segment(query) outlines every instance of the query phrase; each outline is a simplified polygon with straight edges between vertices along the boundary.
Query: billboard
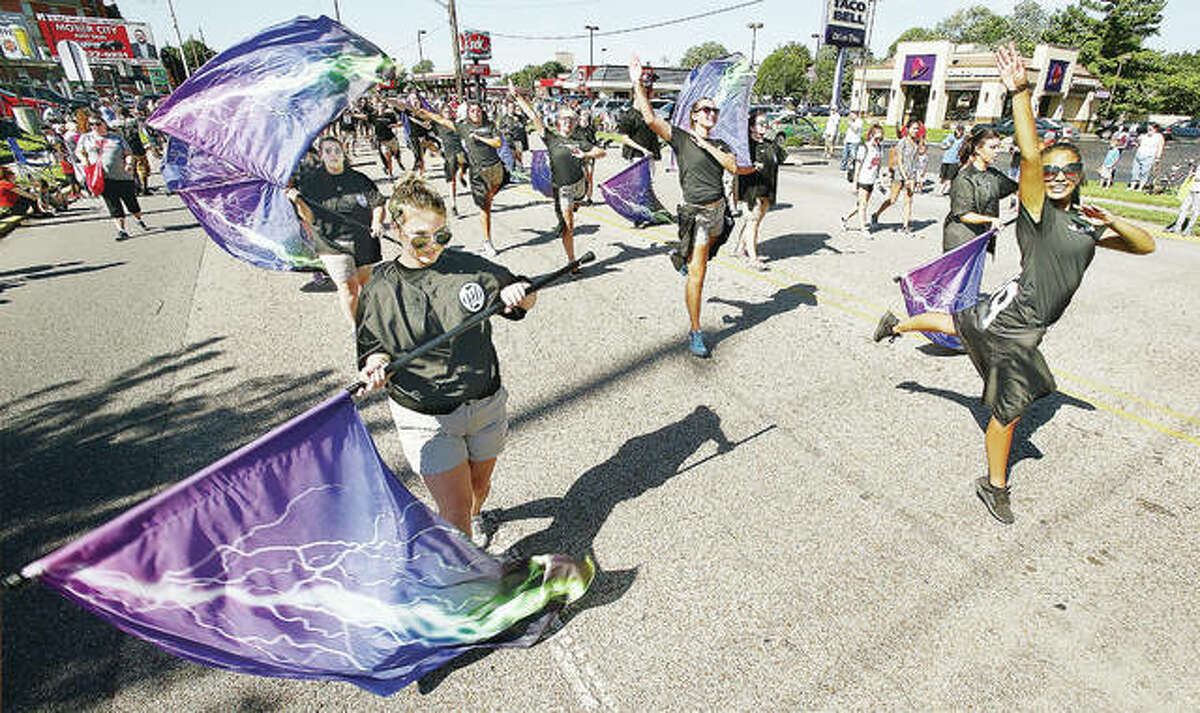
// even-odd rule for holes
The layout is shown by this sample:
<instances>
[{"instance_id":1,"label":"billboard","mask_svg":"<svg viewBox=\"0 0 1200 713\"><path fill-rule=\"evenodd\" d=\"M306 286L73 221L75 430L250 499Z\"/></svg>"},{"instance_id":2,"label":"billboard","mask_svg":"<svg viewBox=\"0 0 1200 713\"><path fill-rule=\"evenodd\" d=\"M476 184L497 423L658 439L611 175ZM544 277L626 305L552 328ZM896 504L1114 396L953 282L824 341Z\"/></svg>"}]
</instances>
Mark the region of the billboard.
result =
<instances>
[{"instance_id":1,"label":"billboard","mask_svg":"<svg viewBox=\"0 0 1200 713\"><path fill-rule=\"evenodd\" d=\"M1057 93L1061 92L1064 80L1069 66L1069 62L1065 60L1050 60L1048 66L1044 87L1044 91L1048 93Z\"/></svg>"},{"instance_id":2,"label":"billboard","mask_svg":"<svg viewBox=\"0 0 1200 713\"><path fill-rule=\"evenodd\" d=\"M465 30L459 33L459 44L461 57L466 60L488 60L492 58L490 33L476 30Z\"/></svg>"},{"instance_id":3,"label":"billboard","mask_svg":"<svg viewBox=\"0 0 1200 713\"><path fill-rule=\"evenodd\" d=\"M23 15L12 13L0 13L0 49L4 58L14 60L39 58L31 40Z\"/></svg>"},{"instance_id":4,"label":"billboard","mask_svg":"<svg viewBox=\"0 0 1200 713\"><path fill-rule=\"evenodd\" d=\"M43 37L50 48L56 48L59 41L66 40L77 42L82 48L91 64L109 64L120 62L151 66L161 64L149 24L118 19L98 18L58 15L38 14L37 18ZM52 49L52 54L57 58L57 49Z\"/></svg>"},{"instance_id":5,"label":"billboard","mask_svg":"<svg viewBox=\"0 0 1200 713\"><path fill-rule=\"evenodd\" d=\"M920 55L906 55L902 83L932 83L936 59L936 54L922 54Z\"/></svg>"},{"instance_id":6,"label":"billboard","mask_svg":"<svg viewBox=\"0 0 1200 713\"><path fill-rule=\"evenodd\" d=\"M871 22L876 0L826 0L824 43L839 47L865 47L867 40L867 34Z\"/></svg>"}]
</instances>

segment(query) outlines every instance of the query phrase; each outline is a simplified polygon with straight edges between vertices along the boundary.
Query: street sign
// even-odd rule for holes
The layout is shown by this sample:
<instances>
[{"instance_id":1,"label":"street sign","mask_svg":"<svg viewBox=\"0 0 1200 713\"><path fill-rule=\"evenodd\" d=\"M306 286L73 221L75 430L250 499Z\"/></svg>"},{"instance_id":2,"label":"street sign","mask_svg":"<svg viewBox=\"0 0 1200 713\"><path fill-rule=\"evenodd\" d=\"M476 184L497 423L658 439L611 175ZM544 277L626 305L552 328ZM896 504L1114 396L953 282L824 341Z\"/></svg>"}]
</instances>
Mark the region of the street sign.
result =
<instances>
[{"instance_id":1,"label":"street sign","mask_svg":"<svg viewBox=\"0 0 1200 713\"><path fill-rule=\"evenodd\" d=\"M487 64L471 63L473 64L464 65L464 71L467 76L491 76L490 70L490 66Z\"/></svg>"},{"instance_id":2,"label":"street sign","mask_svg":"<svg viewBox=\"0 0 1200 713\"><path fill-rule=\"evenodd\" d=\"M56 52L62 65L66 77L69 81L92 83L94 80L90 65L83 48L79 43L71 40L60 40L56 46Z\"/></svg>"}]
</instances>

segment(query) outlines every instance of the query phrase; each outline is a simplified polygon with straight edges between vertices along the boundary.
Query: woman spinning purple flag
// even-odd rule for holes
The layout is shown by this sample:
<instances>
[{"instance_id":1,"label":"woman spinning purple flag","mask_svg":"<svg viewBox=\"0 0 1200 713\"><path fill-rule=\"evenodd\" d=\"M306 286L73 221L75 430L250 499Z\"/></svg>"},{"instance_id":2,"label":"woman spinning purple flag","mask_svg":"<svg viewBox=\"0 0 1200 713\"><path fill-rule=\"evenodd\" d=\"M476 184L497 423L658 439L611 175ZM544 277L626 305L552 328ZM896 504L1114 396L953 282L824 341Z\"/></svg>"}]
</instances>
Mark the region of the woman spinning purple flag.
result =
<instances>
[{"instance_id":1,"label":"woman spinning purple flag","mask_svg":"<svg viewBox=\"0 0 1200 713\"><path fill-rule=\"evenodd\" d=\"M388 379L385 370L391 360L454 328L498 299L506 305L505 318L520 319L536 302L536 294L525 294L529 283L484 258L462 251L444 251L451 238L442 197L422 180L411 175L399 181L389 202L395 236L402 245L399 257L376 266L359 299L357 316L360 380L369 392L387 385L390 407L406 458L414 472L421 475L437 505L439 515L485 548L492 533L483 520L482 505L490 490L491 475L507 434L506 392L503 388L490 326L486 320L444 346L414 360Z\"/></svg>"},{"instance_id":2,"label":"woman spinning purple flag","mask_svg":"<svg viewBox=\"0 0 1200 713\"><path fill-rule=\"evenodd\" d=\"M1052 375L1038 347L1047 329L1057 321L1072 299L1098 246L1140 255L1154 251L1155 241L1147 231L1094 206L1076 207L1083 168L1080 151L1072 144L1058 143L1040 151L1034 121L1025 64L1013 45L996 50L996 60L1004 86L1014 95L1012 104L1016 139L1022 156L1018 194L1020 203L1016 232L1021 254L1021 273L989 297L955 314L928 311L902 321L890 312L882 316L874 335L876 341L915 330L959 336L984 382L983 401L993 409L985 434L988 475L975 480L975 492L993 516L1005 525L1013 522L1007 478L1008 461L1014 427L1028 406L1057 388Z\"/></svg>"}]
</instances>

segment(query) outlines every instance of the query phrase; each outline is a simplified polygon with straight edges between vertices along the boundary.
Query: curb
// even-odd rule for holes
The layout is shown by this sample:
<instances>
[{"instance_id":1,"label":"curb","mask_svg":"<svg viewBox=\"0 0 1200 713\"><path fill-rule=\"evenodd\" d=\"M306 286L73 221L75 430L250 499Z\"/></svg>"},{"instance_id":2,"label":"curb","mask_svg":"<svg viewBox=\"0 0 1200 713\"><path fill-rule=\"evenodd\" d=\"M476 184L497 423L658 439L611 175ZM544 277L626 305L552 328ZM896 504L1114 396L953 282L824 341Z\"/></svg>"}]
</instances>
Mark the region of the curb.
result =
<instances>
[{"instance_id":1,"label":"curb","mask_svg":"<svg viewBox=\"0 0 1200 713\"><path fill-rule=\"evenodd\" d=\"M4 237L15 230L24 220L24 216L11 216L0 219L0 238Z\"/></svg>"}]
</instances>

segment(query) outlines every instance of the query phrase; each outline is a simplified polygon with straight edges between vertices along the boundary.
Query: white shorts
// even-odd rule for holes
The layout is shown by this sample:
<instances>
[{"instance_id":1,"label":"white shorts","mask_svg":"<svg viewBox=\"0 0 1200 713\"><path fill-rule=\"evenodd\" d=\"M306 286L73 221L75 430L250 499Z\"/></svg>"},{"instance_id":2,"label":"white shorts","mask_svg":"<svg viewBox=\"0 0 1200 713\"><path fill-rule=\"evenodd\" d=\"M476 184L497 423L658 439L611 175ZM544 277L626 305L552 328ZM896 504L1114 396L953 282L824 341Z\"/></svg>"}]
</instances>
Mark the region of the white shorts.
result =
<instances>
[{"instance_id":1,"label":"white shorts","mask_svg":"<svg viewBox=\"0 0 1200 713\"><path fill-rule=\"evenodd\" d=\"M406 408L389 398L388 403L399 435L404 455L413 471L423 477L435 475L451 470L465 461L480 462L497 457L505 445L508 429L508 420L506 408L507 392L502 386L495 394L482 399L465 402L450 414L440 415L423 414Z\"/></svg>"},{"instance_id":2,"label":"white shorts","mask_svg":"<svg viewBox=\"0 0 1200 713\"><path fill-rule=\"evenodd\" d=\"M326 253L318 255L331 279L338 284L344 284L349 282L351 278L355 276L357 269L354 256L342 253Z\"/></svg>"}]
</instances>

